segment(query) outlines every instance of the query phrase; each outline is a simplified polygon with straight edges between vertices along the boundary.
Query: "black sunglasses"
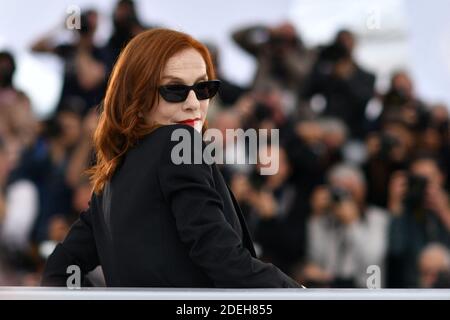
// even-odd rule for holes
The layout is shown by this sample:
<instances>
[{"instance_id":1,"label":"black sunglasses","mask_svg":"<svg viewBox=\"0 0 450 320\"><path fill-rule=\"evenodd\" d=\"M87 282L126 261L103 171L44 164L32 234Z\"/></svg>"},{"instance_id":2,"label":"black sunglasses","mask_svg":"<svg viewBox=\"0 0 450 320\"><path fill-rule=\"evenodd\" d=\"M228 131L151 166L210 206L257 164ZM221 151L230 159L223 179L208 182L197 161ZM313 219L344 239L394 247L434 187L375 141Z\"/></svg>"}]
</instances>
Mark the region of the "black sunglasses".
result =
<instances>
[{"instance_id":1,"label":"black sunglasses","mask_svg":"<svg viewBox=\"0 0 450 320\"><path fill-rule=\"evenodd\" d=\"M191 86L179 84L168 85L164 85L159 87L159 92L163 99L169 102L181 102L186 100L190 90L194 90L196 96L198 100L202 100L209 99L215 96L220 86L220 80L211 80L207 81L202 81L195 84Z\"/></svg>"}]
</instances>

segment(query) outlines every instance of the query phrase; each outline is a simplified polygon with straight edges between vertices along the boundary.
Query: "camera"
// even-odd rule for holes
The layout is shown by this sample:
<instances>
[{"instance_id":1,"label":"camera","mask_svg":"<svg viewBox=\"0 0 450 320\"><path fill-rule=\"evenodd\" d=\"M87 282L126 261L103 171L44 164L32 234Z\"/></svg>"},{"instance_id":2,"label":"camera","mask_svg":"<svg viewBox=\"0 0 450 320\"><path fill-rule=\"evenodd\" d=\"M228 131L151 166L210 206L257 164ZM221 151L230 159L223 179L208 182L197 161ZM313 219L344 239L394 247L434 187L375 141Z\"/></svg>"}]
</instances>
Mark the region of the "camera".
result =
<instances>
[{"instance_id":1,"label":"camera","mask_svg":"<svg viewBox=\"0 0 450 320\"><path fill-rule=\"evenodd\" d=\"M322 49L319 59L323 61L327 61L333 64L334 64L342 60L348 59L351 58L351 55L347 48L346 48L342 45L338 43L334 43Z\"/></svg>"},{"instance_id":2,"label":"camera","mask_svg":"<svg viewBox=\"0 0 450 320\"><path fill-rule=\"evenodd\" d=\"M275 34L277 35L271 35L269 39L269 44L275 47L292 44L293 40L289 38L279 34Z\"/></svg>"},{"instance_id":3,"label":"camera","mask_svg":"<svg viewBox=\"0 0 450 320\"><path fill-rule=\"evenodd\" d=\"M351 198L351 197L350 193L346 190L342 188L336 187L330 187L329 190L331 197L332 203L335 204L339 203L343 201Z\"/></svg>"},{"instance_id":4,"label":"camera","mask_svg":"<svg viewBox=\"0 0 450 320\"><path fill-rule=\"evenodd\" d=\"M389 160L392 149L400 144L399 140L395 137L389 134L384 133L379 137L380 145L380 149L379 154L381 159Z\"/></svg>"},{"instance_id":5,"label":"camera","mask_svg":"<svg viewBox=\"0 0 450 320\"><path fill-rule=\"evenodd\" d=\"M407 212L413 212L424 207L425 194L428 183L427 178L419 175L410 174L407 179L408 181L408 189L406 195L404 199L404 204Z\"/></svg>"}]
</instances>

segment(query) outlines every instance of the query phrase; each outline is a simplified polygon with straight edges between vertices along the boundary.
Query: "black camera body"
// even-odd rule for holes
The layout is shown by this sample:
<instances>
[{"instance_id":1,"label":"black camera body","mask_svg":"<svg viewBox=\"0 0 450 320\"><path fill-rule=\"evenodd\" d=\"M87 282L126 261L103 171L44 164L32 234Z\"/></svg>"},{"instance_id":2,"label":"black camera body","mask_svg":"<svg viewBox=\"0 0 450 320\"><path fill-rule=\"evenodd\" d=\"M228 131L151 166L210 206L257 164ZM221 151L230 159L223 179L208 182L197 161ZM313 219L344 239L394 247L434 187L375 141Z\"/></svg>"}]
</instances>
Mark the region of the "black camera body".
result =
<instances>
[{"instance_id":1,"label":"black camera body","mask_svg":"<svg viewBox=\"0 0 450 320\"><path fill-rule=\"evenodd\" d=\"M346 190L342 188L336 187L329 187L329 191L331 196L332 202L332 203L336 204L351 198L351 194Z\"/></svg>"},{"instance_id":2,"label":"black camera body","mask_svg":"<svg viewBox=\"0 0 450 320\"><path fill-rule=\"evenodd\" d=\"M419 175L410 174L407 179L408 183L408 189L405 196L404 201L404 205L407 212L415 212L416 210L424 208L425 195L428 183L427 178Z\"/></svg>"},{"instance_id":3,"label":"black camera body","mask_svg":"<svg viewBox=\"0 0 450 320\"><path fill-rule=\"evenodd\" d=\"M379 155L381 159L385 160L389 160L392 149L399 145L400 143L397 138L389 134L385 133L384 133L379 136L380 146Z\"/></svg>"},{"instance_id":4,"label":"black camera body","mask_svg":"<svg viewBox=\"0 0 450 320\"><path fill-rule=\"evenodd\" d=\"M319 59L323 61L327 61L330 63L334 64L342 60L349 59L351 58L351 54L347 48L345 48L342 44L336 43L331 44L331 45L324 47L320 53L320 55Z\"/></svg>"}]
</instances>

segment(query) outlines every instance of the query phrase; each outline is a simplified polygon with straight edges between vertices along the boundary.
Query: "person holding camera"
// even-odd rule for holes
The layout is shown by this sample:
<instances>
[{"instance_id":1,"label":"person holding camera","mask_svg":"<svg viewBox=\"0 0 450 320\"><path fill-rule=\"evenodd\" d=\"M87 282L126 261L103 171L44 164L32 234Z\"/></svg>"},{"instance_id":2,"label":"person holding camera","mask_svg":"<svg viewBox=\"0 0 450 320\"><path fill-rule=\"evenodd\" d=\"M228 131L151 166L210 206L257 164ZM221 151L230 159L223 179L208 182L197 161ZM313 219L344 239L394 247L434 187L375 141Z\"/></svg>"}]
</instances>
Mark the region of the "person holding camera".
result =
<instances>
[{"instance_id":1,"label":"person holding camera","mask_svg":"<svg viewBox=\"0 0 450 320\"><path fill-rule=\"evenodd\" d=\"M271 262L280 267L281 270L292 276L294 268L297 262L304 258L305 250L305 234L306 210L305 206L306 200L304 195L292 181L292 165L289 159L284 146L268 145L271 155L273 148L279 148L278 169L275 175L261 175L257 173L259 169L253 171L249 178L251 188L247 196L251 207L249 223L254 240L261 247L261 259ZM258 163L257 167L266 165ZM262 154L267 151L263 149Z\"/></svg>"},{"instance_id":2,"label":"person holding camera","mask_svg":"<svg viewBox=\"0 0 450 320\"><path fill-rule=\"evenodd\" d=\"M299 275L306 285L326 287L366 287L368 277L367 268L372 265L379 266L381 274L381 282L383 282L384 266L384 260L387 243L388 214L382 209L366 203L366 183L362 172L356 167L345 164L338 164L330 170L327 185L316 188L311 198L311 205L312 213L307 225L307 260Z\"/></svg>"},{"instance_id":3,"label":"person holding camera","mask_svg":"<svg viewBox=\"0 0 450 320\"><path fill-rule=\"evenodd\" d=\"M397 71L392 74L390 82L390 87L386 93L382 97L382 111L377 121L380 125L387 120L394 118L401 119L410 128L414 130L419 130L424 126L427 119L428 112L425 103L418 98L414 88L414 85L412 80L406 71Z\"/></svg>"},{"instance_id":4,"label":"person holding camera","mask_svg":"<svg viewBox=\"0 0 450 320\"><path fill-rule=\"evenodd\" d=\"M285 90L295 99L296 93L301 89L306 78L309 74L316 58L316 52L305 47L300 37L297 33L293 25L289 22L285 22L279 25L271 27L259 25L246 27L235 31L232 36L236 44L257 59L257 69L253 84L254 89L263 91L270 87L276 87Z\"/></svg>"},{"instance_id":5,"label":"person holding camera","mask_svg":"<svg viewBox=\"0 0 450 320\"><path fill-rule=\"evenodd\" d=\"M370 99L374 96L375 90L375 76L370 72L363 69L355 60L353 53L355 42L354 36L349 30L341 30L337 34L333 43L323 48L319 51L318 58L308 78L302 91L299 92L303 99L310 99L316 95L320 95L326 100L326 105L321 114L330 117L336 117L342 120L349 128L351 138L358 140L363 140L367 133L367 119L365 113L366 107Z\"/></svg>"},{"instance_id":6,"label":"person holding camera","mask_svg":"<svg viewBox=\"0 0 450 320\"><path fill-rule=\"evenodd\" d=\"M63 83L60 98L55 113L69 106L74 106L83 117L87 114L89 110L99 104L105 92L106 82L106 56L104 51L95 44L94 37L97 28L98 20L98 13L94 10L87 10L81 13L80 20L80 27L71 33L72 41L66 42L57 40L63 31L60 27L50 34L39 39L31 45L31 50L36 53L51 53L61 58L64 63L64 68Z\"/></svg>"},{"instance_id":7,"label":"person holding camera","mask_svg":"<svg viewBox=\"0 0 450 320\"><path fill-rule=\"evenodd\" d=\"M384 208L388 207L388 190L387 186L394 172L401 170L407 170L409 163L408 163L415 151L416 144L414 132L403 122L398 120L391 120L383 124L381 131L373 132L367 136L366 142L367 158L363 166L364 173L367 179L368 191L368 201L376 205Z\"/></svg>"},{"instance_id":8,"label":"person holding camera","mask_svg":"<svg viewBox=\"0 0 450 320\"><path fill-rule=\"evenodd\" d=\"M416 261L420 251L430 242L438 242L450 248L450 211L449 196L444 187L444 174L437 161L432 156L418 156L411 164L407 172L399 171L393 175L389 186L388 208L392 216L389 233L389 254L388 258L389 268L388 286L393 287L416 287L418 278L416 265Z\"/></svg>"}]
</instances>

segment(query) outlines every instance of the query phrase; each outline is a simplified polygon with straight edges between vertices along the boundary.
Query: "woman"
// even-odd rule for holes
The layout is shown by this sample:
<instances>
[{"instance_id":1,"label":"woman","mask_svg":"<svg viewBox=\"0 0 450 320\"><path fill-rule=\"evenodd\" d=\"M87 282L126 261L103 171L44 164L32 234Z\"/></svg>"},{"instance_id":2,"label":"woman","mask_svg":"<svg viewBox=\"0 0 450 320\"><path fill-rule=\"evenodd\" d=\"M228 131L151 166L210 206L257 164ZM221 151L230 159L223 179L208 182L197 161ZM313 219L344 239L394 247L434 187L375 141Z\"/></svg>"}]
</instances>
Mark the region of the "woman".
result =
<instances>
[{"instance_id":1,"label":"woman","mask_svg":"<svg viewBox=\"0 0 450 320\"><path fill-rule=\"evenodd\" d=\"M83 276L101 264L107 286L136 287L299 287L297 283L274 266L257 260L250 236L237 203L215 164L174 164L170 152L177 143L171 140L172 132L178 129L188 130L191 139L197 139L205 128L209 100L216 94L218 87L208 50L200 43L186 34L164 29L155 29L138 34L123 50L114 68L108 86L98 127L94 137L98 163L90 171L94 187L89 209L81 215L64 241L58 245L48 260L43 277L42 285L66 285L68 265L79 265ZM194 146L192 154L200 151Z\"/></svg>"}]
</instances>

